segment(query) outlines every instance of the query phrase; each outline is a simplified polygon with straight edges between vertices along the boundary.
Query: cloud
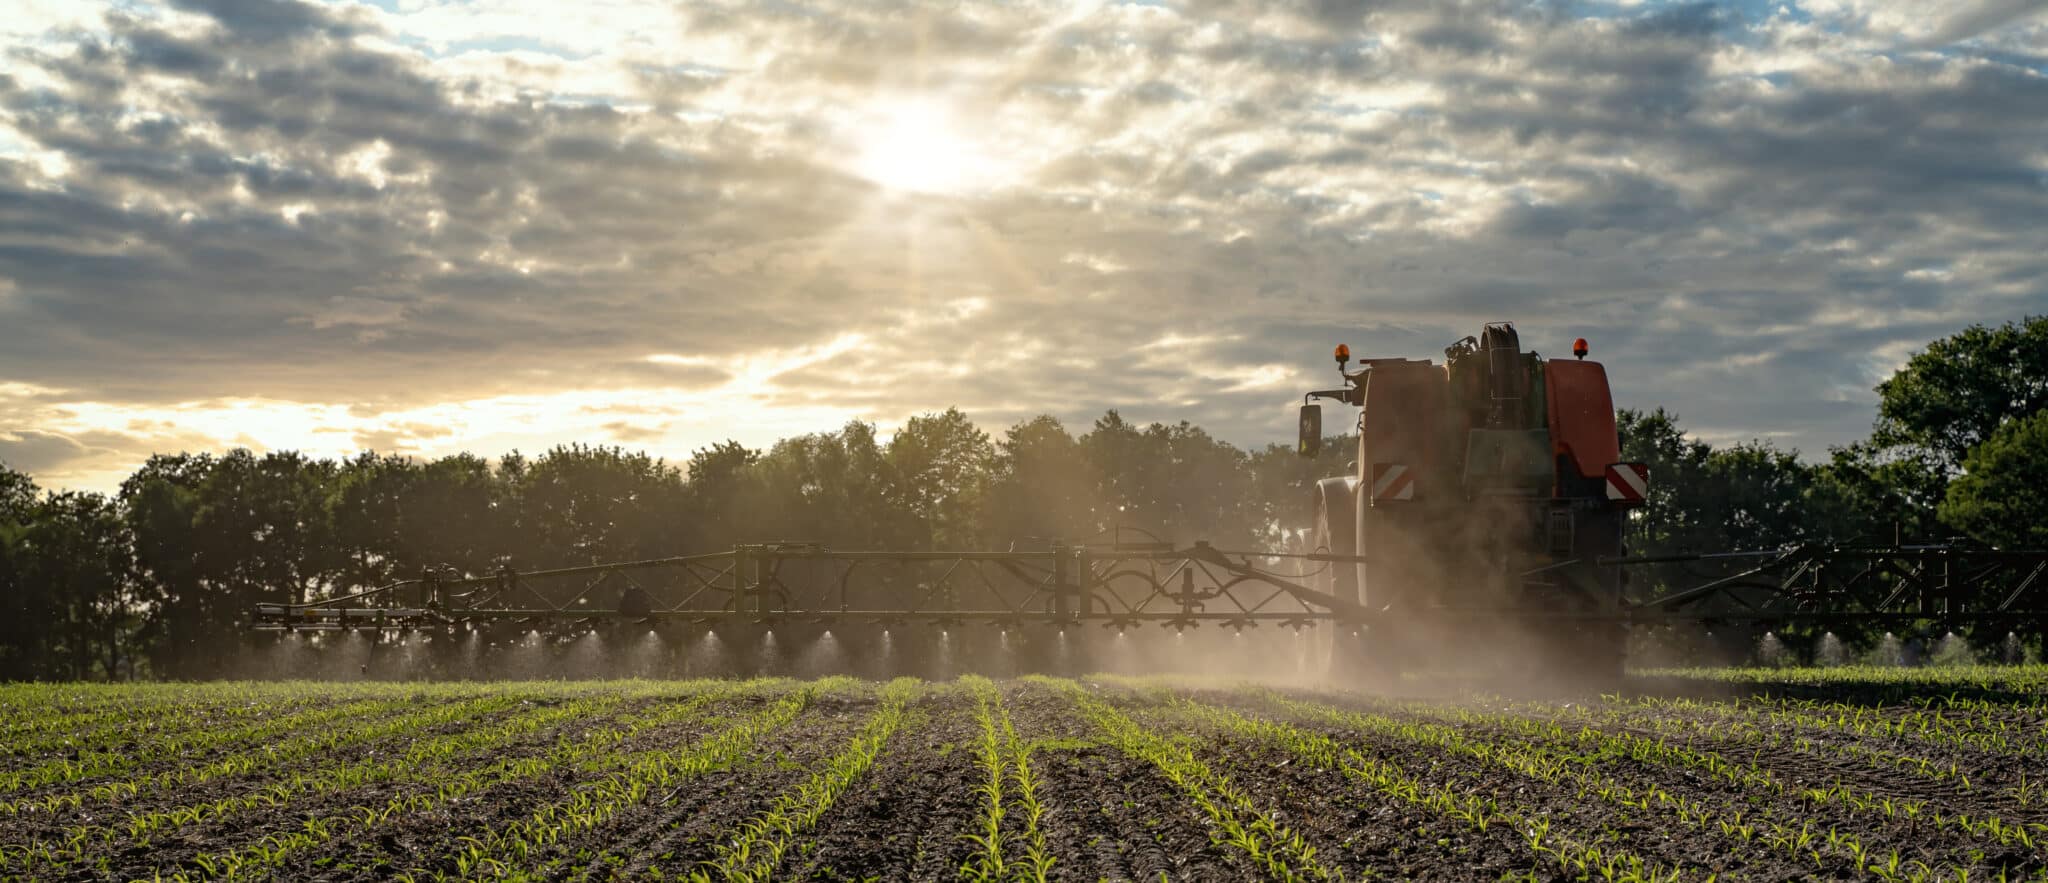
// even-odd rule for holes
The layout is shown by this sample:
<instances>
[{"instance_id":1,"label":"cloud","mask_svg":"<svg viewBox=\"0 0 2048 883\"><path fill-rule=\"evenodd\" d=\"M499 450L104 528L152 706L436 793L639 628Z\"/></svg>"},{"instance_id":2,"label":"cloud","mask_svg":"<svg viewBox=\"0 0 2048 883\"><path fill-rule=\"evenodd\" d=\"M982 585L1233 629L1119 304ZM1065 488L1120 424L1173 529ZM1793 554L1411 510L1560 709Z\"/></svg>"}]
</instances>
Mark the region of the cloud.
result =
<instances>
[{"instance_id":1,"label":"cloud","mask_svg":"<svg viewBox=\"0 0 2048 883\"><path fill-rule=\"evenodd\" d=\"M1972 38L2009 24L2040 15L2048 8L2041 0L1976 0L1976 2L1956 4L1947 16L1940 19L1932 34L1923 40L1923 44L1936 46Z\"/></svg>"},{"instance_id":2,"label":"cloud","mask_svg":"<svg viewBox=\"0 0 2048 883\"><path fill-rule=\"evenodd\" d=\"M0 397L0 426L53 477L95 484L162 446L374 447L427 454L611 438L675 455L731 435L754 444L863 417L883 424L956 404L992 426L1049 411L1078 424L1113 406L1135 419L1192 420L1245 445L1287 438L1287 402L1328 379L1328 346L1344 341L1362 355L1430 356L1490 319L1517 320L1527 343L1554 354L1582 335L1611 366L1622 405L1668 405L1714 434L1770 436L1814 453L1866 430L1885 358L1972 323L2048 311L2048 259L2023 241L2048 210L2048 29L2021 4L1978 2L1931 23L1907 5L1829 0L1752 13L1709 4L1592 5L1373 3L968 4L945 10L825 0L795 4L585 4L572 13L522 0L372 5L210 1L47 16L0 33L0 376L35 397ZM889 189L862 177L875 126L907 103L946 118L917 149L974 153L955 187Z\"/></svg>"},{"instance_id":3,"label":"cloud","mask_svg":"<svg viewBox=\"0 0 2048 883\"><path fill-rule=\"evenodd\" d=\"M663 430L657 427L639 426L626 421L615 421L606 424L602 427L609 438L623 444L644 443L661 439L664 434Z\"/></svg>"},{"instance_id":4,"label":"cloud","mask_svg":"<svg viewBox=\"0 0 2048 883\"><path fill-rule=\"evenodd\" d=\"M18 470L33 473L44 473L60 468L66 464L90 455L89 449L78 441L63 435L29 430L0 434L0 461Z\"/></svg>"},{"instance_id":5,"label":"cloud","mask_svg":"<svg viewBox=\"0 0 2048 883\"><path fill-rule=\"evenodd\" d=\"M350 21L358 17L348 12L321 8L310 4L275 0L172 0L174 7L208 16L220 24L226 33L236 38L261 43L287 42L315 36L344 37L355 32L359 26Z\"/></svg>"}]
</instances>

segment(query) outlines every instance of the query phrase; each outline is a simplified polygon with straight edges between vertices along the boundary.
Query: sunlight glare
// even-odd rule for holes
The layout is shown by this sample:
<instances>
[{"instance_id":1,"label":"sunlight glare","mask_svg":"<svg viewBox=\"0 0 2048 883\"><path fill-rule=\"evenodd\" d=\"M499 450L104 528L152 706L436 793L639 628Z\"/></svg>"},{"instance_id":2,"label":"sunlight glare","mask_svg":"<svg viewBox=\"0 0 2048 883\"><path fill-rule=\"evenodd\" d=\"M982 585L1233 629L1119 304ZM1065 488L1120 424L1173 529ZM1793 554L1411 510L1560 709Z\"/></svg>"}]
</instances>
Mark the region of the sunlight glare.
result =
<instances>
[{"instance_id":1,"label":"sunlight glare","mask_svg":"<svg viewBox=\"0 0 2048 883\"><path fill-rule=\"evenodd\" d=\"M918 101L892 105L868 118L855 170L860 176L892 190L937 194L958 192L985 182L990 165L980 146L959 134L945 110L930 103Z\"/></svg>"}]
</instances>

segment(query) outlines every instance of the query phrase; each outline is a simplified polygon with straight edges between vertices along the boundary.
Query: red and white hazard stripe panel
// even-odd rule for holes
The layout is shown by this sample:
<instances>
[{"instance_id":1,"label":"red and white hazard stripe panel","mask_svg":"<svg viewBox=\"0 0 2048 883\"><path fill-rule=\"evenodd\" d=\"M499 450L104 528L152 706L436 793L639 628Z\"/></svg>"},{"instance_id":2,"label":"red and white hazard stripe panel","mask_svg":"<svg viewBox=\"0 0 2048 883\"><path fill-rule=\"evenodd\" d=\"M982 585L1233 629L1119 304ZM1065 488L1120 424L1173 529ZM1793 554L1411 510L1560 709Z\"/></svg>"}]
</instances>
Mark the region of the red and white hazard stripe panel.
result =
<instances>
[{"instance_id":1,"label":"red and white hazard stripe panel","mask_svg":"<svg viewBox=\"0 0 2048 883\"><path fill-rule=\"evenodd\" d=\"M1414 484L1412 471L1405 464L1383 463L1373 463L1372 501L1389 500L1409 501L1414 499Z\"/></svg>"},{"instance_id":2,"label":"red and white hazard stripe panel","mask_svg":"<svg viewBox=\"0 0 2048 883\"><path fill-rule=\"evenodd\" d=\"M1621 463L1608 465L1605 469L1606 497L1611 501L1630 503L1640 503L1646 500L1649 467L1644 463Z\"/></svg>"}]
</instances>

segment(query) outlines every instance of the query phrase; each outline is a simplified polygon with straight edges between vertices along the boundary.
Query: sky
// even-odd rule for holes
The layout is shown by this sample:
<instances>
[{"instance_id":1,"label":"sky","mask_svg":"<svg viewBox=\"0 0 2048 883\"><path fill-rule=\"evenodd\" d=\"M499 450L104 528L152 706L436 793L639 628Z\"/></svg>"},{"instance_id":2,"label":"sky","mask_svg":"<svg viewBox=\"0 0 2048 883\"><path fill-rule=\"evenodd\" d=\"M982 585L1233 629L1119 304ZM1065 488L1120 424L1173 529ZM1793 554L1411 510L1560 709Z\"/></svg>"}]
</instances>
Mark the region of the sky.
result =
<instances>
[{"instance_id":1,"label":"sky","mask_svg":"<svg viewBox=\"0 0 2048 883\"><path fill-rule=\"evenodd\" d=\"M1390 0L1083 2L380 0L10 1L0 21L0 458L48 486L108 491L152 452L254 450L529 453L563 442L618 444L675 458L725 438L748 443L959 407L990 431L1048 412L1078 431L1110 407L1135 420L1190 420L1241 446L1289 441L1300 393L1334 385L1333 344L1366 356L1428 357L1490 320L1514 320L1526 346L1557 357L1586 336L1624 407L1668 407L1703 440L1764 439L1815 458L1868 432L1878 383L1928 340L2048 310L2048 3L2008 0L1826 0L1716 4Z\"/></svg>"}]
</instances>

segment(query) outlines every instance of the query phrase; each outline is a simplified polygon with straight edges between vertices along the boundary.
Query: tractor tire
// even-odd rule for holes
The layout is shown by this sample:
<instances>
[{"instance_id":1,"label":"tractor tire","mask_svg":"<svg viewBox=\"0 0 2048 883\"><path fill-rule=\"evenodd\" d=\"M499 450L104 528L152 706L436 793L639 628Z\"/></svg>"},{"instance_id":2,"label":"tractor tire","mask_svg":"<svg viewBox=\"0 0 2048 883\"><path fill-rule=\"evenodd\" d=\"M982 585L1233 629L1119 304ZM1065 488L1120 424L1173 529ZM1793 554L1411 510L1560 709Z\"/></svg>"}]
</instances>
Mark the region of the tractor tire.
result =
<instances>
[{"instance_id":1,"label":"tractor tire","mask_svg":"<svg viewBox=\"0 0 2048 883\"><path fill-rule=\"evenodd\" d=\"M1380 683L1390 670L1384 658L1391 649L1367 631L1366 624L1335 618L1320 621L1313 629L1305 672L1337 685L1360 686ZM1318 493L1314 550L1334 555L1356 555L1355 506L1348 500L1331 500L1327 494ZM1311 588L1354 603L1360 601L1360 564L1323 562L1307 583Z\"/></svg>"},{"instance_id":2,"label":"tractor tire","mask_svg":"<svg viewBox=\"0 0 2048 883\"><path fill-rule=\"evenodd\" d=\"M1356 513L1349 501L1329 499L1327 495L1318 493L1314 550L1326 554L1351 556L1357 554ZM1323 562L1324 566L1317 571L1320 581L1315 587L1339 598L1355 602L1359 600L1359 566L1351 563Z\"/></svg>"},{"instance_id":3,"label":"tractor tire","mask_svg":"<svg viewBox=\"0 0 2048 883\"><path fill-rule=\"evenodd\" d=\"M1317 621L1311 630L1304 672L1308 677L1341 680L1336 651L1337 643L1336 634L1347 628L1333 618ZM1341 524L1349 511L1341 510L1333 516L1331 502L1323 494L1318 494L1316 524L1311 551L1324 554L1352 554L1355 537L1350 530L1339 532L1333 529L1333 520ZM1306 582L1311 589L1338 597L1356 597L1356 567L1332 562L1311 562L1311 574Z\"/></svg>"}]
</instances>

